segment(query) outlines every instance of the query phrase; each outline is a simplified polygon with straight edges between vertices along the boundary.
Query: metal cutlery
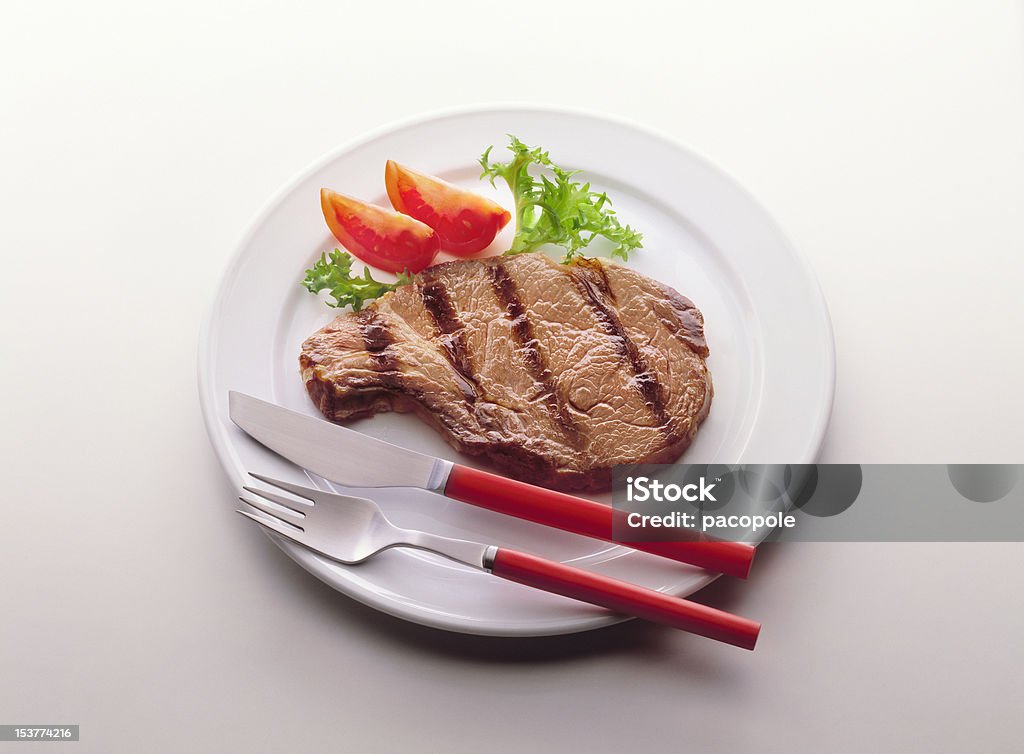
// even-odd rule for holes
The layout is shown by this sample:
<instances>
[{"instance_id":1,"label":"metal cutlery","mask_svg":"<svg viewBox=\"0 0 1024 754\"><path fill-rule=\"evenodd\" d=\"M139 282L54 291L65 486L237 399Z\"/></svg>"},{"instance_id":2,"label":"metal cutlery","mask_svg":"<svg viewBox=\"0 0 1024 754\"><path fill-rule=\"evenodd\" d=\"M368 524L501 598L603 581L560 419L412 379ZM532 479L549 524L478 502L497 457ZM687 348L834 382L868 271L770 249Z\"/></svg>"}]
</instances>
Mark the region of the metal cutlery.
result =
<instances>
[{"instance_id":1,"label":"metal cutlery","mask_svg":"<svg viewBox=\"0 0 1024 754\"><path fill-rule=\"evenodd\" d=\"M616 517L624 514L607 505L539 487L408 450L321 419L313 418L236 391L229 391L230 419L255 440L300 466L341 485L352 487L412 487L431 491L468 504L582 535L612 542ZM678 528L659 541L625 543L632 548L742 578L747 577L756 548L740 542L698 540L690 531Z\"/></svg>"},{"instance_id":2,"label":"metal cutlery","mask_svg":"<svg viewBox=\"0 0 1024 754\"><path fill-rule=\"evenodd\" d=\"M377 505L370 500L312 489L251 473L255 479L287 492L289 496L249 486L242 488L251 495L239 498L253 509L237 511L268 529L337 562L354 566L391 547L412 547L432 552L514 582L604 607L617 612L646 619L747 649L753 649L760 629L759 623L684 599L507 548L445 537L422 531L398 528L387 519Z\"/></svg>"}]
</instances>

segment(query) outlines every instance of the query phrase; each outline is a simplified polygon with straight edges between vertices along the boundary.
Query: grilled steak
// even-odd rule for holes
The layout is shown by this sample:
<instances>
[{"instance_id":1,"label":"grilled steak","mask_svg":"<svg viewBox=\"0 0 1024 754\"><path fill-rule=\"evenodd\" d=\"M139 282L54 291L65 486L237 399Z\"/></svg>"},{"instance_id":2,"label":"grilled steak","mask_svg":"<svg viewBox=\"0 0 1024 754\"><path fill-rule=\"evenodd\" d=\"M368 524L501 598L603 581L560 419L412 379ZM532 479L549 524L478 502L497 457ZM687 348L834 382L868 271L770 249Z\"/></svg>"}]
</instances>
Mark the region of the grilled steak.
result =
<instances>
[{"instance_id":1,"label":"grilled steak","mask_svg":"<svg viewBox=\"0 0 1024 754\"><path fill-rule=\"evenodd\" d=\"M625 267L598 260L579 260L566 267L539 253L443 263L421 273L416 283L387 294L360 312L344 313L305 341L299 361L309 395L328 419L338 422L386 411L412 411L438 429L459 451L486 458L515 478L558 489L608 489L613 465L639 462L662 463L676 459L688 446L709 409L712 393L701 311L674 290Z\"/></svg>"}]
</instances>

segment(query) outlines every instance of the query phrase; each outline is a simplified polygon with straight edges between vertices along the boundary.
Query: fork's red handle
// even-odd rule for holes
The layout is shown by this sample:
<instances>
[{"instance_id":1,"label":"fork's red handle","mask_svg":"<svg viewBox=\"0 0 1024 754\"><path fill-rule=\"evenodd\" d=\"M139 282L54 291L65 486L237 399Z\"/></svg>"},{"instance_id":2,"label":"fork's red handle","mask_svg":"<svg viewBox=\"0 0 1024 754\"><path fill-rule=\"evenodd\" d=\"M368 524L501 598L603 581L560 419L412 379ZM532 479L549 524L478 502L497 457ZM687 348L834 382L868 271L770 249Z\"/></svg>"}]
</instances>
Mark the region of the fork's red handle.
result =
<instances>
[{"instance_id":1,"label":"fork's red handle","mask_svg":"<svg viewBox=\"0 0 1024 754\"><path fill-rule=\"evenodd\" d=\"M447 497L504 514L582 535L613 542L613 527L616 517L625 517L625 512L602 504L456 464L450 474L444 490ZM699 541L658 541L625 543L632 548L729 575L747 578L756 548L743 543L703 540ZM672 532L681 540L695 536L691 531L677 529Z\"/></svg>"},{"instance_id":2,"label":"fork's red handle","mask_svg":"<svg viewBox=\"0 0 1024 754\"><path fill-rule=\"evenodd\" d=\"M750 650L754 648L761 627L760 623L700 604L642 587L506 548L498 548L489 568L494 575L539 589L608 608L617 612L634 616L700 635Z\"/></svg>"}]
</instances>

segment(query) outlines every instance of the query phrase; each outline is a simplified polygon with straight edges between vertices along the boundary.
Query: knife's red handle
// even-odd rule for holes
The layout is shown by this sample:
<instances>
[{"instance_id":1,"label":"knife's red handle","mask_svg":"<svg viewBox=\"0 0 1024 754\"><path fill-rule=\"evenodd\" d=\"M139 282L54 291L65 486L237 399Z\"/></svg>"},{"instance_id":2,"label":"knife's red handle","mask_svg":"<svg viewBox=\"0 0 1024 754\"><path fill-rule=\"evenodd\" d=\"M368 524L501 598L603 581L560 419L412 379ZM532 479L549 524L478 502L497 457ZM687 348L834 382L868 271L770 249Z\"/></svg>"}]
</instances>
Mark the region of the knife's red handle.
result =
<instances>
[{"instance_id":1,"label":"knife's red handle","mask_svg":"<svg viewBox=\"0 0 1024 754\"><path fill-rule=\"evenodd\" d=\"M615 611L663 624L750 650L754 648L761 627L760 623L703 605L632 584L510 549L498 548L490 567L492 573L505 579L553 593L605 607Z\"/></svg>"},{"instance_id":2,"label":"knife's red handle","mask_svg":"<svg viewBox=\"0 0 1024 754\"><path fill-rule=\"evenodd\" d=\"M616 516L625 516L624 512L602 504L460 465L454 465L443 492L447 497L504 514L582 535L613 542L613 527ZM632 548L742 578L747 578L755 551L754 547L741 543L703 540L699 541L656 541L623 543ZM676 530L680 539L695 536L692 532Z\"/></svg>"}]
</instances>

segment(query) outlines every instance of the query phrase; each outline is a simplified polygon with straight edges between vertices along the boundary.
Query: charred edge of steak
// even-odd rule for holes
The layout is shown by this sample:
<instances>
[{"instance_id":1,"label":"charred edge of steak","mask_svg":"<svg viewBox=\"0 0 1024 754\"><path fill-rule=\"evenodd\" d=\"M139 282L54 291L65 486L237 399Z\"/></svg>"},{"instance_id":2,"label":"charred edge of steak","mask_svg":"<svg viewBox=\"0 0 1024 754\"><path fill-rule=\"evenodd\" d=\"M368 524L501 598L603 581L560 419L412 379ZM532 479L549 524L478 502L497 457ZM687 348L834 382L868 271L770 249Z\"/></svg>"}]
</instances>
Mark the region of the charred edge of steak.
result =
<instances>
[{"instance_id":1,"label":"charred edge of steak","mask_svg":"<svg viewBox=\"0 0 1024 754\"><path fill-rule=\"evenodd\" d=\"M452 443L457 449L471 455L480 455L515 478L526 480L533 484L563 491L602 492L612 488L612 467L593 467L585 471L569 472L525 451L522 446L515 443L489 444L482 452L474 448ZM691 445L696 433L696 426L706 417L708 404L706 402L704 409L695 422L693 431L679 433L671 437L671 441L655 452L645 457L642 462L652 464L665 464L674 462Z\"/></svg>"},{"instance_id":2,"label":"charred edge of steak","mask_svg":"<svg viewBox=\"0 0 1024 754\"><path fill-rule=\"evenodd\" d=\"M579 427L558 396L553 376L541 351L526 309L519 297L517 287L500 260L497 260L487 268L491 276L492 287L507 316L511 323L513 336L525 355L526 364L532 376L543 388L543 399L548 410L565 433L575 444L580 435Z\"/></svg>"},{"instance_id":3,"label":"charred edge of steak","mask_svg":"<svg viewBox=\"0 0 1024 754\"><path fill-rule=\"evenodd\" d=\"M333 421L349 420L371 416L382 411L407 410L396 406L388 391L400 390L410 392L400 373L400 364L388 347L394 343L394 339L384 320L380 318L375 309L370 307L352 315L358 324L365 349L370 357L370 364L375 376L371 378L361 377L350 382L351 387L366 390L355 397L349 397L341 406L331 385L317 379L307 380L307 392L324 415ZM305 369L315 366L303 353L300 357L300 368Z\"/></svg>"},{"instance_id":4,"label":"charred edge of steak","mask_svg":"<svg viewBox=\"0 0 1024 754\"><path fill-rule=\"evenodd\" d=\"M681 294L673 288L662 283L655 281L660 289L664 292L669 309L670 308L675 321L667 323L661 312L655 311L673 336L688 346L697 354L703 358L708 358L709 350L704 334L704 321L702 313L691 300Z\"/></svg>"},{"instance_id":5,"label":"charred edge of steak","mask_svg":"<svg viewBox=\"0 0 1024 754\"><path fill-rule=\"evenodd\" d=\"M642 396L652 415L669 437L669 442L675 442L677 433L671 416L667 411L663 389L654 371L649 368L636 345L625 331L615 310L605 302L607 298L613 298L608 279L600 263L581 260L566 269L567 274L590 305L600 323L620 354L629 364L634 376L633 383Z\"/></svg>"},{"instance_id":6,"label":"charred edge of steak","mask_svg":"<svg viewBox=\"0 0 1024 754\"><path fill-rule=\"evenodd\" d=\"M430 275L428 270L423 273L423 282L419 287L424 307L433 320L440 337L438 340L446 358L455 371L456 380L466 401L472 404L478 399L479 387L477 377L472 366L464 334L464 327L443 283Z\"/></svg>"}]
</instances>

